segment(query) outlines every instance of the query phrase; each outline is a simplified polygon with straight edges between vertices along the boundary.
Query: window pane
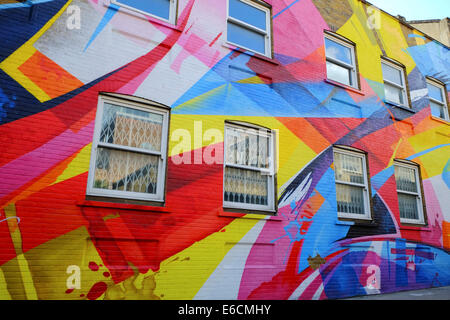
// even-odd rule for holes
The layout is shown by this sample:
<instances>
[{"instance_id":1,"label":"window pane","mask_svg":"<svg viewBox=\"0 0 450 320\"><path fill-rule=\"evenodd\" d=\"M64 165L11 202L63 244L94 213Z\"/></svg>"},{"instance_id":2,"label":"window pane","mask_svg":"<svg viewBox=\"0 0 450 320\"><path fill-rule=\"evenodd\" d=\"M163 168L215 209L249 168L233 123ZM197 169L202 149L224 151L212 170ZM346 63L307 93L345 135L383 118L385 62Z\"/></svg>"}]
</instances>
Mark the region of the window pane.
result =
<instances>
[{"instance_id":1,"label":"window pane","mask_svg":"<svg viewBox=\"0 0 450 320\"><path fill-rule=\"evenodd\" d=\"M417 203L417 197L413 195L401 194L399 192L398 196L399 204L400 216L401 218L418 220L419 218L419 213Z\"/></svg>"},{"instance_id":2,"label":"window pane","mask_svg":"<svg viewBox=\"0 0 450 320\"><path fill-rule=\"evenodd\" d=\"M162 115L152 113L105 103L103 110L102 127L100 135L100 142L110 143L119 145L139 148L152 151L161 151L161 145L163 118Z\"/></svg>"},{"instance_id":3,"label":"window pane","mask_svg":"<svg viewBox=\"0 0 450 320\"><path fill-rule=\"evenodd\" d=\"M417 193L418 191L416 177L416 173L414 169L401 166L394 166L395 170L395 176L397 187L398 190Z\"/></svg>"},{"instance_id":4,"label":"window pane","mask_svg":"<svg viewBox=\"0 0 450 320\"><path fill-rule=\"evenodd\" d=\"M327 61L327 77L332 80L351 86L352 84L351 75L351 71L348 69L337 65L331 62Z\"/></svg>"},{"instance_id":5,"label":"window pane","mask_svg":"<svg viewBox=\"0 0 450 320\"><path fill-rule=\"evenodd\" d=\"M261 205L268 205L268 176L256 171L227 167L225 168L224 195L224 201L237 203Z\"/></svg>"},{"instance_id":6,"label":"window pane","mask_svg":"<svg viewBox=\"0 0 450 320\"><path fill-rule=\"evenodd\" d=\"M336 180L344 182L348 182L361 184L365 184L363 167L362 158L336 152L334 155L334 160L335 174Z\"/></svg>"},{"instance_id":7,"label":"window pane","mask_svg":"<svg viewBox=\"0 0 450 320\"><path fill-rule=\"evenodd\" d=\"M337 43L327 38L325 38L326 52L326 56L344 62L348 64L353 65L351 49L347 47Z\"/></svg>"},{"instance_id":8,"label":"window pane","mask_svg":"<svg viewBox=\"0 0 450 320\"><path fill-rule=\"evenodd\" d=\"M266 40L266 36L230 22L228 23L227 37L228 41L263 54L265 54Z\"/></svg>"},{"instance_id":9,"label":"window pane","mask_svg":"<svg viewBox=\"0 0 450 320\"><path fill-rule=\"evenodd\" d=\"M158 170L158 156L145 155L136 153L98 147L96 161L93 187L102 189L134 192L156 194Z\"/></svg>"},{"instance_id":10,"label":"window pane","mask_svg":"<svg viewBox=\"0 0 450 320\"><path fill-rule=\"evenodd\" d=\"M436 103L432 101L430 101L431 108L431 112L433 116L438 117L442 119L444 119L446 118L445 109L445 105L441 105Z\"/></svg>"},{"instance_id":11,"label":"window pane","mask_svg":"<svg viewBox=\"0 0 450 320\"><path fill-rule=\"evenodd\" d=\"M439 101L443 102L445 101L443 95L442 96L442 91L440 87L427 83L429 94L430 97Z\"/></svg>"},{"instance_id":12,"label":"window pane","mask_svg":"<svg viewBox=\"0 0 450 320\"><path fill-rule=\"evenodd\" d=\"M229 0L229 15L234 18L247 23L263 30L266 30L266 12L255 7L238 0Z\"/></svg>"},{"instance_id":13,"label":"window pane","mask_svg":"<svg viewBox=\"0 0 450 320\"><path fill-rule=\"evenodd\" d=\"M386 100L400 105L404 105L404 99L403 90L386 83L384 83L385 92L385 96Z\"/></svg>"},{"instance_id":14,"label":"window pane","mask_svg":"<svg viewBox=\"0 0 450 320\"><path fill-rule=\"evenodd\" d=\"M257 130L250 130L244 131L231 128L227 128L227 137L226 146L227 164L233 164L251 166L257 168L269 168L269 146L270 140L268 136L262 135L258 135Z\"/></svg>"},{"instance_id":15,"label":"window pane","mask_svg":"<svg viewBox=\"0 0 450 320\"><path fill-rule=\"evenodd\" d=\"M388 80L401 86L403 86L402 74L400 70L392 67L386 64L382 63L382 70L384 79Z\"/></svg>"},{"instance_id":16,"label":"window pane","mask_svg":"<svg viewBox=\"0 0 450 320\"><path fill-rule=\"evenodd\" d=\"M141 0L119 0L118 2L128 6L154 15L162 18L168 20L170 15L170 0L149 0L145 1Z\"/></svg>"},{"instance_id":17,"label":"window pane","mask_svg":"<svg viewBox=\"0 0 450 320\"><path fill-rule=\"evenodd\" d=\"M340 213L358 214L365 215L364 204L364 192L363 188L359 187L352 186L339 184L336 184L337 208Z\"/></svg>"}]
</instances>

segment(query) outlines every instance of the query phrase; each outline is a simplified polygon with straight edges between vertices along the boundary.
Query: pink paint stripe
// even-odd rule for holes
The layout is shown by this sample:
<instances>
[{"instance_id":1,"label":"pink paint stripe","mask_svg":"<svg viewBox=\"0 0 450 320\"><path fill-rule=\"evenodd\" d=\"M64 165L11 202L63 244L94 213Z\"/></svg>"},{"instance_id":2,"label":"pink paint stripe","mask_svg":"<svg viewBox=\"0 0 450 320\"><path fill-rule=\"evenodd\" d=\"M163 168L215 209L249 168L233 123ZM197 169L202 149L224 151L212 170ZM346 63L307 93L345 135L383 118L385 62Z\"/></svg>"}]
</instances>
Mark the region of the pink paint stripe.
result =
<instances>
[{"instance_id":1,"label":"pink paint stripe","mask_svg":"<svg viewBox=\"0 0 450 320\"><path fill-rule=\"evenodd\" d=\"M322 278L320 273L318 273L318 274L315 278L305 289L303 293L299 296L298 300L312 300L313 297L316 292L319 288L322 283Z\"/></svg>"},{"instance_id":2,"label":"pink paint stripe","mask_svg":"<svg viewBox=\"0 0 450 320\"><path fill-rule=\"evenodd\" d=\"M17 159L12 161L0 168L0 199L6 196L15 190L19 188L76 152L93 140L92 136L94 125L94 120L76 133L69 129L40 147L24 155Z\"/></svg>"}]
</instances>

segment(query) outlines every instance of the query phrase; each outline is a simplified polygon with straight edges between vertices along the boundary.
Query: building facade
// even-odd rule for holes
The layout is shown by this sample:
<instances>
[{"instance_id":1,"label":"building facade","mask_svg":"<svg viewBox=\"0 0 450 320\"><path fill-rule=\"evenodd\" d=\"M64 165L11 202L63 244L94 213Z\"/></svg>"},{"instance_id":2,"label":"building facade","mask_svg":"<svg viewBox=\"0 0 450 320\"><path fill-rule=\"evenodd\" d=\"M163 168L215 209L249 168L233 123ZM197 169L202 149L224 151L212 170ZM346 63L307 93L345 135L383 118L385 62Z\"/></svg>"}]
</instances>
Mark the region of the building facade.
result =
<instances>
[{"instance_id":1,"label":"building facade","mask_svg":"<svg viewBox=\"0 0 450 320\"><path fill-rule=\"evenodd\" d=\"M415 28L431 36L448 47L450 46L450 20L448 17L443 19L423 20L418 20L408 21L408 24L412 25Z\"/></svg>"},{"instance_id":2,"label":"building facade","mask_svg":"<svg viewBox=\"0 0 450 320\"><path fill-rule=\"evenodd\" d=\"M448 104L450 77L450 49L367 2L356 0L176 0L164 1L98 0L44 0L23 2L3 1L0 5L1 44L0 55L0 299L280 299L332 299L450 285L450 134Z\"/></svg>"}]
</instances>

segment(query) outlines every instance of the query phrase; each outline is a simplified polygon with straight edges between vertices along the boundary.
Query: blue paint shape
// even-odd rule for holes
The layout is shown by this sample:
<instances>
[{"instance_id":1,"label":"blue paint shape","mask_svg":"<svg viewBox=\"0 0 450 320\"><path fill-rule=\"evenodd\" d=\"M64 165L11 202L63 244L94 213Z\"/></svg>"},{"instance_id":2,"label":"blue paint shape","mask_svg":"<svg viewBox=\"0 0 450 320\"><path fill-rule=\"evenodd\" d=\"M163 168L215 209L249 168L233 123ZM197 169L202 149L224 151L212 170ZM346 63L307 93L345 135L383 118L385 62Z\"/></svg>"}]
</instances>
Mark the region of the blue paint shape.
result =
<instances>
[{"instance_id":1,"label":"blue paint shape","mask_svg":"<svg viewBox=\"0 0 450 320\"><path fill-rule=\"evenodd\" d=\"M102 19L91 37L83 50L84 51L88 50L87 49L100 33L111 20L120 8L118 6L114 4L110 4Z\"/></svg>"},{"instance_id":2,"label":"blue paint shape","mask_svg":"<svg viewBox=\"0 0 450 320\"><path fill-rule=\"evenodd\" d=\"M293 2L284 8L279 12L273 16L273 19L277 18L278 16L287 10L295 4L301 0L294 0Z\"/></svg>"},{"instance_id":3,"label":"blue paint shape","mask_svg":"<svg viewBox=\"0 0 450 320\"><path fill-rule=\"evenodd\" d=\"M445 183L450 190L450 160L448 160L443 170L442 174L442 178Z\"/></svg>"},{"instance_id":4,"label":"blue paint shape","mask_svg":"<svg viewBox=\"0 0 450 320\"><path fill-rule=\"evenodd\" d=\"M420 157L426 154L434 151L441 148L450 146L450 143L446 144L444 144L438 145L434 147L423 151L413 155L405 159L408 160L412 160L416 158Z\"/></svg>"}]
</instances>

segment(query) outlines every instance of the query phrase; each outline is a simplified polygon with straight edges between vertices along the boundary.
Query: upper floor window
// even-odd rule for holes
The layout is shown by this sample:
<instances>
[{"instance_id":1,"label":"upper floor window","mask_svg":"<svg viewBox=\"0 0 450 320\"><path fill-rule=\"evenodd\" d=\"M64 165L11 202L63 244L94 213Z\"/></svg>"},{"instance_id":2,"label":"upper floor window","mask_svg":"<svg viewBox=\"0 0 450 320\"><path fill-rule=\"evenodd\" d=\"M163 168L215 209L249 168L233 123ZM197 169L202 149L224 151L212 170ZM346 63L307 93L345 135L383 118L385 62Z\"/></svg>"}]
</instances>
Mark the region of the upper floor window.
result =
<instances>
[{"instance_id":1,"label":"upper floor window","mask_svg":"<svg viewBox=\"0 0 450 320\"><path fill-rule=\"evenodd\" d=\"M395 170L395 176L401 222L405 223L424 224L425 222L423 208L421 185L418 166L397 161L394 166Z\"/></svg>"},{"instance_id":2,"label":"upper floor window","mask_svg":"<svg viewBox=\"0 0 450 320\"><path fill-rule=\"evenodd\" d=\"M433 116L440 118L444 120L449 121L449 112L447 104L447 98L446 100L447 93L444 85L430 79L427 79L428 94L430 100L431 112Z\"/></svg>"},{"instance_id":3,"label":"upper floor window","mask_svg":"<svg viewBox=\"0 0 450 320\"><path fill-rule=\"evenodd\" d=\"M251 127L234 123L227 123L225 129L224 168L224 207L264 211L275 211L275 206L274 151L274 133L268 129L257 127Z\"/></svg>"},{"instance_id":4,"label":"upper floor window","mask_svg":"<svg viewBox=\"0 0 450 320\"><path fill-rule=\"evenodd\" d=\"M334 81L356 88L358 88L357 73L355 51L354 45L349 42L330 34L325 34L326 68L327 66L327 78Z\"/></svg>"},{"instance_id":5,"label":"upper floor window","mask_svg":"<svg viewBox=\"0 0 450 320\"><path fill-rule=\"evenodd\" d=\"M334 148L334 163L336 190L338 216L343 218L364 219L368 220L371 219L370 206L370 199L368 183L368 175L366 163L366 156L364 153L338 148Z\"/></svg>"},{"instance_id":6,"label":"upper floor window","mask_svg":"<svg viewBox=\"0 0 450 320\"><path fill-rule=\"evenodd\" d=\"M385 96L385 100L389 103L400 106L409 107L404 69L404 68L398 65L386 60L382 60L382 70L384 85Z\"/></svg>"},{"instance_id":7,"label":"upper floor window","mask_svg":"<svg viewBox=\"0 0 450 320\"><path fill-rule=\"evenodd\" d=\"M144 200L163 201L164 197L165 172L168 129L168 110L145 104L105 96L101 96L98 105L92 148L87 191L88 195Z\"/></svg>"},{"instance_id":8,"label":"upper floor window","mask_svg":"<svg viewBox=\"0 0 450 320\"><path fill-rule=\"evenodd\" d=\"M150 15L162 20L170 23L175 24L175 21L177 0L121 0L112 0L112 3L114 3L129 9L140 12L144 14Z\"/></svg>"},{"instance_id":9,"label":"upper floor window","mask_svg":"<svg viewBox=\"0 0 450 320\"><path fill-rule=\"evenodd\" d=\"M227 36L227 41L231 44L235 45L239 47L253 51L269 57L271 56L271 10L267 7L260 4L252 0L228 0Z\"/></svg>"}]
</instances>

